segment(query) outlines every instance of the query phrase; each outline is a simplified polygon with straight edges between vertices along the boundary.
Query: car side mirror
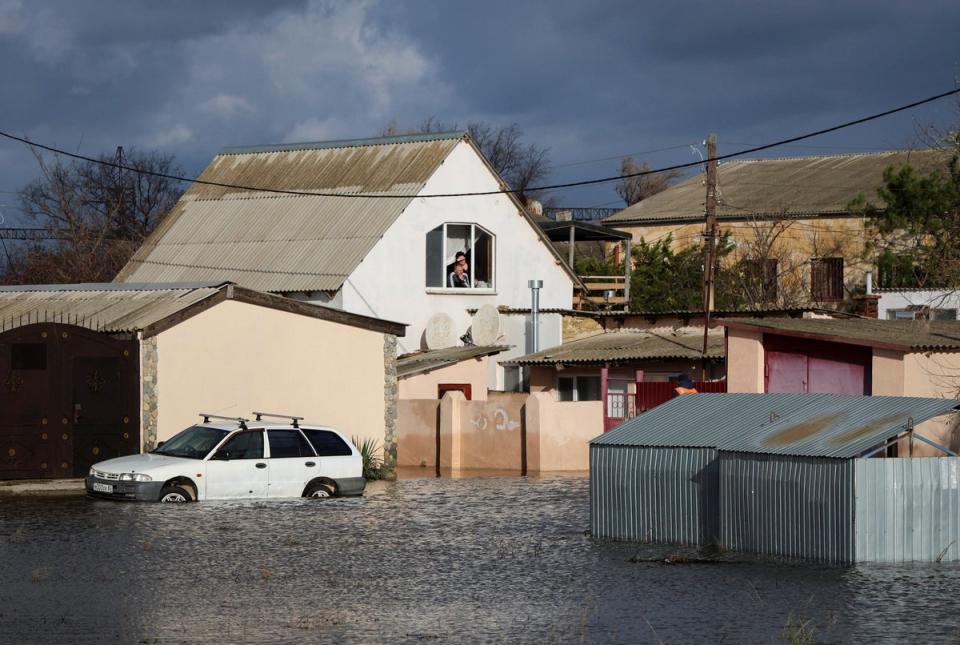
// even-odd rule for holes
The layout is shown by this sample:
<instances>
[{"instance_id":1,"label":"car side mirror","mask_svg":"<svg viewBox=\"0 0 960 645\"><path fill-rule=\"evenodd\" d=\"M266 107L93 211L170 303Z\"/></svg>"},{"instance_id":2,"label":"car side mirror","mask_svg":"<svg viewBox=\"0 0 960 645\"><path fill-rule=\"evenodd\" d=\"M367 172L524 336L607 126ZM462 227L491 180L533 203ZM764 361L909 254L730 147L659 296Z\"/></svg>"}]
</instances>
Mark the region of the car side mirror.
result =
<instances>
[{"instance_id":1,"label":"car side mirror","mask_svg":"<svg viewBox=\"0 0 960 645\"><path fill-rule=\"evenodd\" d=\"M166 442L164 441L159 441L156 446L158 448L162 447Z\"/></svg>"},{"instance_id":2,"label":"car side mirror","mask_svg":"<svg viewBox=\"0 0 960 645\"><path fill-rule=\"evenodd\" d=\"M230 460L232 457L230 451L225 451L221 450L214 454L212 458L214 460L225 460L223 461Z\"/></svg>"}]
</instances>

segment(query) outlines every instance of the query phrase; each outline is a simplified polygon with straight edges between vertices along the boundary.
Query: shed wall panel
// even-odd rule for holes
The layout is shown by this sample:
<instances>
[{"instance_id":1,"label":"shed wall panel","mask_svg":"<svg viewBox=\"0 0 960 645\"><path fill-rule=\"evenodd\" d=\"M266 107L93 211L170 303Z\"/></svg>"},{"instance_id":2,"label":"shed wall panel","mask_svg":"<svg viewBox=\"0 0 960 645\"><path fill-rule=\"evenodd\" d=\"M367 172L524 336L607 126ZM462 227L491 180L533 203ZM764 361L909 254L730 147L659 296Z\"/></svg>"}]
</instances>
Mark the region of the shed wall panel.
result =
<instances>
[{"instance_id":1,"label":"shed wall panel","mask_svg":"<svg viewBox=\"0 0 960 645\"><path fill-rule=\"evenodd\" d=\"M951 457L937 458L862 459L854 461L856 501L855 535L856 539L856 561L865 562L960 561L960 459Z\"/></svg>"},{"instance_id":2,"label":"shed wall panel","mask_svg":"<svg viewBox=\"0 0 960 645\"><path fill-rule=\"evenodd\" d=\"M720 452L718 460L720 486L723 492L720 501L720 541L723 546L737 551L769 556L837 563L851 563L854 557L853 530L853 468L849 460L742 453Z\"/></svg>"},{"instance_id":3,"label":"shed wall panel","mask_svg":"<svg viewBox=\"0 0 960 645\"><path fill-rule=\"evenodd\" d=\"M594 537L688 545L701 545L715 542L719 533L719 493L716 451L709 448L671 448L592 445L590 450L591 512L591 530Z\"/></svg>"}]
</instances>

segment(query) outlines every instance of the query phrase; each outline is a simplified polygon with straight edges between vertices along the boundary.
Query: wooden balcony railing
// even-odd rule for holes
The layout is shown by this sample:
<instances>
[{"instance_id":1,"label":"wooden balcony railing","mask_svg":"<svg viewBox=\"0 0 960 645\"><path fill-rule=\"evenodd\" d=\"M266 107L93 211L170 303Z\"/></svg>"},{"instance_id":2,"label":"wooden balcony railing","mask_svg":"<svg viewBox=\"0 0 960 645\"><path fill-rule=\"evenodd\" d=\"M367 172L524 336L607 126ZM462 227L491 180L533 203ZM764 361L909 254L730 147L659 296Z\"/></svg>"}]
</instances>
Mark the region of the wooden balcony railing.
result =
<instances>
[{"instance_id":1,"label":"wooden balcony railing","mask_svg":"<svg viewBox=\"0 0 960 645\"><path fill-rule=\"evenodd\" d=\"M576 290L573 299L574 307L582 310L587 303L592 307L615 307L620 308L627 305L627 300L625 294L625 276L579 276L587 291Z\"/></svg>"}]
</instances>

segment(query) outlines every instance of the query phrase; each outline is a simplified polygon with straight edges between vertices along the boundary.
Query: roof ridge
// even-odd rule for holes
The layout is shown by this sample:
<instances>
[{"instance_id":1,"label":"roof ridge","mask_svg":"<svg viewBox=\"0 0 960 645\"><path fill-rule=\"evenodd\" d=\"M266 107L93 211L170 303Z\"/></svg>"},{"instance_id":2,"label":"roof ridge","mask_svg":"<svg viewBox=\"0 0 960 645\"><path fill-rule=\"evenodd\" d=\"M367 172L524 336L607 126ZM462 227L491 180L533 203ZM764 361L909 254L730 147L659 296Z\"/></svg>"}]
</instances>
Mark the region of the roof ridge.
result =
<instances>
[{"instance_id":1,"label":"roof ridge","mask_svg":"<svg viewBox=\"0 0 960 645\"><path fill-rule=\"evenodd\" d=\"M802 155L763 158L731 159L719 161L720 165L728 165L734 163L748 163L778 161L804 160L819 159L833 159L857 157L869 157L896 154L911 153L935 153L950 154L936 148L904 148L879 151L854 152L826 155Z\"/></svg>"},{"instance_id":2,"label":"roof ridge","mask_svg":"<svg viewBox=\"0 0 960 645\"><path fill-rule=\"evenodd\" d=\"M266 153L305 150L331 149L383 145L388 145L459 139L467 135L466 129L446 132L383 136L377 137L348 139L308 142L302 142L241 146L227 146L220 149L215 155L219 156L228 155Z\"/></svg>"}]
</instances>

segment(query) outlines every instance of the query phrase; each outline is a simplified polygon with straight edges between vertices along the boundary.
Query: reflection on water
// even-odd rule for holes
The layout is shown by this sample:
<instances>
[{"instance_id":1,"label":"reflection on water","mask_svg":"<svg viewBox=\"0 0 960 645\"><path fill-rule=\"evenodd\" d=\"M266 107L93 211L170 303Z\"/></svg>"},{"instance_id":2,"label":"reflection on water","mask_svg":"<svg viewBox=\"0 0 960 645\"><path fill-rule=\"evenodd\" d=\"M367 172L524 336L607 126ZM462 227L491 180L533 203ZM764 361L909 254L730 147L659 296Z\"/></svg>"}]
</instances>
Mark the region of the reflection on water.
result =
<instances>
[{"instance_id":1,"label":"reflection on water","mask_svg":"<svg viewBox=\"0 0 960 645\"><path fill-rule=\"evenodd\" d=\"M449 642L643 642L648 641L779 642L788 623L805 624L817 640L842 641L952 640L960 636L960 567L953 565L880 566L845 569L739 561L708 565L636 564L632 556L665 557L667 549L593 541L588 535L588 482L581 477L504 478L410 479L372 485L365 498L241 503L215 502L177 506L90 501L80 496L0 498L0 637L3 642Z\"/></svg>"}]
</instances>

